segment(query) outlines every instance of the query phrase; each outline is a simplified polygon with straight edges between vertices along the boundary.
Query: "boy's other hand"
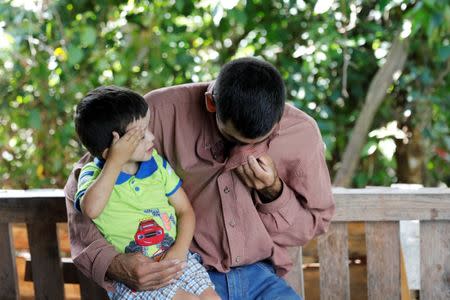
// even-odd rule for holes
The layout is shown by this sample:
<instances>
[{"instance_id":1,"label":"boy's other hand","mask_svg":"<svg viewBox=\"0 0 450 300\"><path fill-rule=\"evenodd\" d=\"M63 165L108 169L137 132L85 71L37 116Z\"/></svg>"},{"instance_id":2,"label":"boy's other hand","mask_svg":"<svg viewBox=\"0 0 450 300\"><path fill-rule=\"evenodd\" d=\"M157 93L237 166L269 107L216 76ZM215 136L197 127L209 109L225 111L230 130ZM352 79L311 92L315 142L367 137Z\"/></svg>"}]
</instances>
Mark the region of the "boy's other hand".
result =
<instances>
[{"instance_id":1,"label":"boy's other hand","mask_svg":"<svg viewBox=\"0 0 450 300\"><path fill-rule=\"evenodd\" d=\"M166 260L157 262L147 257L140 253L129 253L125 254L120 254L115 257L111 263L107 271L107 276L112 279L123 283L131 289L139 291L158 289L167 285L178 279L186 265L186 263L178 260Z\"/></svg>"},{"instance_id":2,"label":"boy's other hand","mask_svg":"<svg viewBox=\"0 0 450 300\"><path fill-rule=\"evenodd\" d=\"M188 250L186 249L179 249L175 247L177 246L172 246L171 248L164 253L162 260L172 260L185 261L187 260L187 256Z\"/></svg>"},{"instance_id":3,"label":"boy's other hand","mask_svg":"<svg viewBox=\"0 0 450 300\"><path fill-rule=\"evenodd\" d=\"M265 154L257 159L253 156L248 156L248 163L236 168L236 172L242 181L249 187L255 189L262 198L262 202L269 202L278 198L282 191L283 185L281 180L278 176L276 167L273 161L269 155Z\"/></svg>"},{"instance_id":4,"label":"boy's other hand","mask_svg":"<svg viewBox=\"0 0 450 300\"><path fill-rule=\"evenodd\" d=\"M140 140L141 140L144 133L143 129L133 128L125 133L121 138L118 133L114 131L112 134L113 136L113 140L109 150L107 159L110 159L122 165L126 163L130 158L139 144Z\"/></svg>"}]
</instances>

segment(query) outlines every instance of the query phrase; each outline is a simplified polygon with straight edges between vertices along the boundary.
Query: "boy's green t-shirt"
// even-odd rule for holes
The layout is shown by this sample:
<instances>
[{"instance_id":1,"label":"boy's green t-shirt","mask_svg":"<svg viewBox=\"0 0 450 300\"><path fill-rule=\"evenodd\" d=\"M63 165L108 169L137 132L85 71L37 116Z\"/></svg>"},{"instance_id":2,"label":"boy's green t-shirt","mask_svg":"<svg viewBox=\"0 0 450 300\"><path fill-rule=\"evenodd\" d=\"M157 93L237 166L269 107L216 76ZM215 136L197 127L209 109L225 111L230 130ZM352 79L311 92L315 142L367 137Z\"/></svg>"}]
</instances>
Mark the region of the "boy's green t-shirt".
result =
<instances>
[{"instance_id":1,"label":"boy's green t-shirt","mask_svg":"<svg viewBox=\"0 0 450 300\"><path fill-rule=\"evenodd\" d=\"M117 179L110 198L102 213L93 221L108 242L112 244L121 253L140 252L149 257L159 254L168 249L176 239L177 225L175 210L168 202L168 197L176 192L180 187L182 182L167 162L154 150L151 159L141 163L136 174L132 175L121 172ZM77 192L75 196L75 207L80 211L80 204L87 189L94 181L100 173L104 162L96 159L94 161L85 165L80 172ZM155 223L150 220L154 219Z\"/></svg>"}]
</instances>

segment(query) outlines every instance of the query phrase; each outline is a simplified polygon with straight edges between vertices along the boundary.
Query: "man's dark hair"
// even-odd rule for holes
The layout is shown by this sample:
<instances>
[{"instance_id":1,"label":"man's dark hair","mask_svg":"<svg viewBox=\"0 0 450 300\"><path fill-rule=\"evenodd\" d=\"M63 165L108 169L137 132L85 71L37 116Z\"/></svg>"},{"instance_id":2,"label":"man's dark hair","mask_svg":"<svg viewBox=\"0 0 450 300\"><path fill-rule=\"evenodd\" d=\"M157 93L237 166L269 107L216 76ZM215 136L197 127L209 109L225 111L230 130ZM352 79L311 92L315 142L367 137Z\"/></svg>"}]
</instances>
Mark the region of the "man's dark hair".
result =
<instances>
[{"instance_id":1,"label":"man's dark hair","mask_svg":"<svg viewBox=\"0 0 450 300\"><path fill-rule=\"evenodd\" d=\"M142 96L130 90L114 86L107 86L97 88L89 92L81 101L77 106L75 116L75 125L76 131L82 143L94 157L101 157L104 150L110 147L113 138L111 132L116 131L121 136L125 134L127 126L134 121L146 116L148 106Z\"/></svg>"},{"instance_id":2,"label":"man's dark hair","mask_svg":"<svg viewBox=\"0 0 450 300\"><path fill-rule=\"evenodd\" d=\"M285 87L281 76L277 69L269 63L255 58L242 58L229 62L223 66L215 83L213 94L214 99L218 116L221 122L225 123L230 120L235 128L245 137L251 139L263 136L269 132L277 122L279 122L284 111L285 95Z\"/></svg>"}]
</instances>

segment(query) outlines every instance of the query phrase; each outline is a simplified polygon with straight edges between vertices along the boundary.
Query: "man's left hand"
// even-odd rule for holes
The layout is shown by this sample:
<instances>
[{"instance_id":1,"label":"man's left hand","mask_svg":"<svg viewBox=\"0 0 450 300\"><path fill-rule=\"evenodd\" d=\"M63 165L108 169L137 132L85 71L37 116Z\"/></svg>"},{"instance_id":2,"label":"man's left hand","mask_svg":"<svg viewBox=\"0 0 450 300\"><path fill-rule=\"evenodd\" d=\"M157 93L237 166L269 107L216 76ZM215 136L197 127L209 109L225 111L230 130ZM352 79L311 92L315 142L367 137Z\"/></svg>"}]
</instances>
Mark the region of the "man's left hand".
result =
<instances>
[{"instance_id":1,"label":"man's left hand","mask_svg":"<svg viewBox=\"0 0 450 300\"><path fill-rule=\"evenodd\" d=\"M276 168L273 161L269 155L265 154L257 159L253 156L248 156L248 163L236 168L236 172L242 181L249 187L257 190L258 193L261 197L263 202L270 202L278 198L282 191L283 186L282 182L278 176Z\"/></svg>"}]
</instances>

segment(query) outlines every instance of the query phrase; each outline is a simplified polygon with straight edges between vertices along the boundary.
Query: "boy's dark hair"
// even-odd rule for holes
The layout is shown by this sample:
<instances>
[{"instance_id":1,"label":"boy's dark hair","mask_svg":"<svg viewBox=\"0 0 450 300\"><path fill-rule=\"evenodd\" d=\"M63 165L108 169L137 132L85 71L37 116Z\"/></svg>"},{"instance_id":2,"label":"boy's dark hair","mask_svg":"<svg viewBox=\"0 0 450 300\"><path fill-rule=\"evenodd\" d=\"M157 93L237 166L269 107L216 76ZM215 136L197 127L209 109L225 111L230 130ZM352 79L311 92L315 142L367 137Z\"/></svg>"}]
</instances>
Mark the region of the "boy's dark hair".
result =
<instances>
[{"instance_id":1,"label":"boy's dark hair","mask_svg":"<svg viewBox=\"0 0 450 300\"><path fill-rule=\"evenodd\" d=\"M148 106L142 96L128 89L114 86L106 86L97 88L89 92L81 101L77 106L75 116L75 125L76 131L82 143L92 155L101 158L104 150L110 147L113 137L111 132L115 131L121 136L125 134L127 126L135 120L145 117L148 109Z\"/></svg>"},{"instance_id":2,"label":"boy's dark hair","mask_svg":"<svg viewBox=\"0 0 450 300\"><path fill-rule=\"evenodd\" d=\"M236 129L245 137L251 139L263 136L269 132L276 123L280 121L284 109L285 99L285 87L281 76L277 69L269 63L255 58L242 58L229 62L223 66L215 83L213 94L217 112L219 119L224 123L230 120Z\"/></svg>"}]
</instances>

